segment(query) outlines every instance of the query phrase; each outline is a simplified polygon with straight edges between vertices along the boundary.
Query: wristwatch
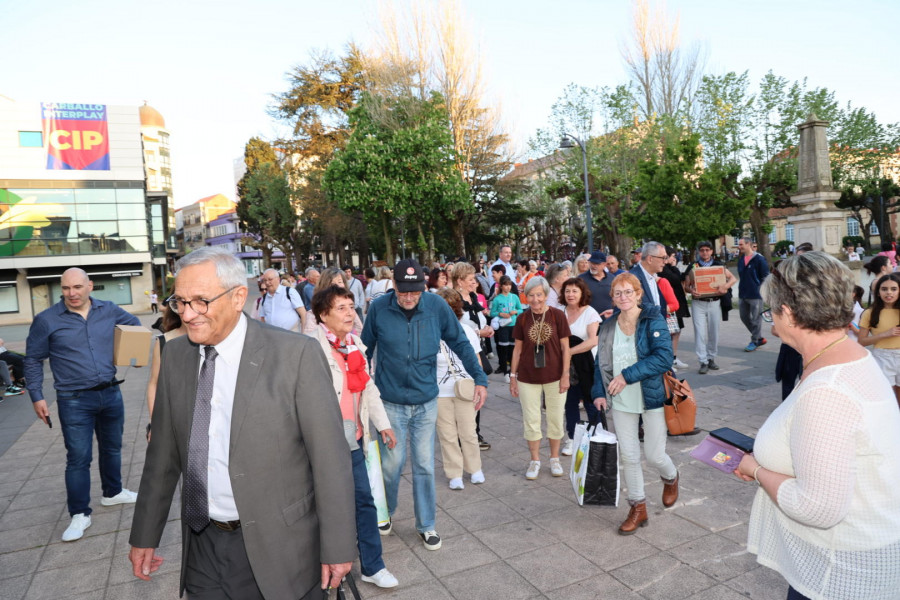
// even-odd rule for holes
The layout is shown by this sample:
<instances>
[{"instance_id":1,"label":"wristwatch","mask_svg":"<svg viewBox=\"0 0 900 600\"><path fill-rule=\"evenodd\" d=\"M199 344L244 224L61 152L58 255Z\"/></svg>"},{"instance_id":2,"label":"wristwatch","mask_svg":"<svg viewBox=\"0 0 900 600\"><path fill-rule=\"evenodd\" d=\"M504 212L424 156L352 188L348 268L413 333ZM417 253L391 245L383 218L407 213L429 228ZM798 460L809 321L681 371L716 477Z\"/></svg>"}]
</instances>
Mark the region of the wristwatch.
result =
<instances>
[{"instance_id":1,"label":"wristwatch","mask_svg":"<svg viewBox=\"0 0 900 600\"><path fill-rule=\"evenodd\" d=\"M511 378L517 378L517 374L515 373L510 373L509 376Z\"/></svg>"}]
</instances>

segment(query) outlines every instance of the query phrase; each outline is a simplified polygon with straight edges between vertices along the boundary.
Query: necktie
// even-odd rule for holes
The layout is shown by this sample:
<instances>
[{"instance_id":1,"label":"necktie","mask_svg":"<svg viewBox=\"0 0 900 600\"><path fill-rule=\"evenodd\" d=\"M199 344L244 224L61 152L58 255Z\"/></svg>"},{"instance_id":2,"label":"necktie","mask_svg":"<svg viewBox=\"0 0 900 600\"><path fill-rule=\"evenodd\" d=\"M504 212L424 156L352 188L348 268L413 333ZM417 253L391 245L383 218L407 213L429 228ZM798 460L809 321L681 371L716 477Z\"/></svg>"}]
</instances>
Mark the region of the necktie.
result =
<instances>
[{"instance_id":1,"label":"necktie","mask_svg":"<svg viewBox=\"0 0 900 600\"><path fill-rule=\"evenodd\" d=\"M208 475L209 429L211 413L211 401L214 386L216 349L212 346L205 346L205 358L199 375L188 450L188 462L185 480L185 518L189 527L196 532L202 531L209 524L208 503Z\"/></svg>"}]
</instances>

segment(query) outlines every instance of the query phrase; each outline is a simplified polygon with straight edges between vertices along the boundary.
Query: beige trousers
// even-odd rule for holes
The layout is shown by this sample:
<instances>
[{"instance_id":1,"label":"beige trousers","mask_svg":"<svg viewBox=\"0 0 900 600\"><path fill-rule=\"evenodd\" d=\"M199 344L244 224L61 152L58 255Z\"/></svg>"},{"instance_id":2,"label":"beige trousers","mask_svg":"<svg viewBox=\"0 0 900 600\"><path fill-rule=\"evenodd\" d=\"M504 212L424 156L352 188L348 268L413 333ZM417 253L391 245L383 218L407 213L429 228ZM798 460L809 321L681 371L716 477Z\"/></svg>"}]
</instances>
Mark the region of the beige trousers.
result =
<instances>
[{"instance_id":1,"label":"beige trousers","mask_svg":"<svg viewBox=\"0 0 900 600\"><path fill-rule=\"evenodd\" d=\"M542 392L546 407L547 435L548 439L562 439L565 434L563 419L566 394L559 392L559 381L544 384L531 384L518 382L519 399L522 407L525 440L531 441L542 440L541 423L541 408Z\"/></svg>"},{"instance_id":2,"label":"beige trousers","mask_svg":"<svg viewBox=\"0 0 900 600\"><path fill-rule=\"evenodd\" d=\"M445 475L448 479L461 478L464 471L471 474L480 471L482 467L480 451L476 431L474 403L456 398L438 397L437 434L439 439Z\"/></svg>"}]
</instances>

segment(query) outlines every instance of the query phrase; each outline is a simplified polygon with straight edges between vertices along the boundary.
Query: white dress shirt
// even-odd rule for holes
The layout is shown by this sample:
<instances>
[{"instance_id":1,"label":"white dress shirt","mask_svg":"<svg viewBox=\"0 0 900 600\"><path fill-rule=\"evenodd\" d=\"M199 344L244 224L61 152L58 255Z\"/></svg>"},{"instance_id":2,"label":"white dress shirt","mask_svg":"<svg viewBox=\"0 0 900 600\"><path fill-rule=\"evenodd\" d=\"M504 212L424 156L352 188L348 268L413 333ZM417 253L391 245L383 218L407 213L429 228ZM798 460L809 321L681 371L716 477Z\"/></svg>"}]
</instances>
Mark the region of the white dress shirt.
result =
<instances>
[{"instance_id":1,"label":"white dress shirt","mask_svg":"<svg viewBox=\"0 0 900 600\"><path fill-rule=\"evenodd\" d=\"M298 331L300 318L297 309L304 306L300 293L293 289L289 292L286 286L279 285L274 294L267 294L265 301L261 303L259 313L261 318L264 318L266 323L288 330Z\"/></svg>"},{"instance_id":2,"label":"white dress shirt","mask_svg":"<svg viewBox=\"0 0 900 600\"><path fill-rule=\"evenodd\" d=\"M225 339L215 346L217 353L209 430L208 479L208 506L210 518L218 521L231 521L239 519L230 481L229 466L229 454L231 423L235 389L247 328L246 317L241 313L238 323ZM202 368L205 352L205 346L199 346L201 358L200 365Z\"/></svg>"},{"instance_id":3,"label":"white dress shirt","mask_svg":"<svg viewBox=\"0 0 900 600\"><path fill-rule=\"evenodd\" d=\"M639 265L642 271L644 276L648 282L648 285L651 291L652 299L654 304L658 306L660 305L659 291L657 282L655 277L646 270L639 261Z\"/></svg>"}]
</instances>

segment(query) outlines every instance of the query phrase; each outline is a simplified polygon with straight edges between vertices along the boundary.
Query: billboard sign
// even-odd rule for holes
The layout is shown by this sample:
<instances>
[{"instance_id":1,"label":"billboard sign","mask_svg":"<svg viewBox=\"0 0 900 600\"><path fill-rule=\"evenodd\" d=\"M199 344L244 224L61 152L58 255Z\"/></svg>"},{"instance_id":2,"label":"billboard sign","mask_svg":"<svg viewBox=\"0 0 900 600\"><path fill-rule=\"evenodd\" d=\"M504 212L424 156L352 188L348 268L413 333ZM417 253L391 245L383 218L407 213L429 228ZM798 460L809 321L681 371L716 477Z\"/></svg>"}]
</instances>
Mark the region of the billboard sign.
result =
<instances>
[{"instance_id":1,"label":"billboard sign","mask_svg":"<svg viewBox=\"0 0 900 600\"><path fill-rule=\"evenodd\" d=\"M94 104L42 103L43 136L47 151L47 169L56 170L110 170L107 110L106 105Z\"/></svg>"}]
</instances>

